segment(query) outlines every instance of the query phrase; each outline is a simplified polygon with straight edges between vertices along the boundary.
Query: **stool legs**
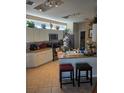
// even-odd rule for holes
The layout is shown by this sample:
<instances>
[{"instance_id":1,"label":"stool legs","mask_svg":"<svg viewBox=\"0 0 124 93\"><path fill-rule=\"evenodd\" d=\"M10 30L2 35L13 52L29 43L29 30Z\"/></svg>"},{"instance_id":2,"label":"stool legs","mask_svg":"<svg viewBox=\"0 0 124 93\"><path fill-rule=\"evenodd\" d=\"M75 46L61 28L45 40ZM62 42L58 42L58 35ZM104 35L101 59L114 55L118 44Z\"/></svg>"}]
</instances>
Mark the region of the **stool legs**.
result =
<instances>
[{"instance_id":1,"label":"stool legs","mask_svg":"<svg viewBox=\"0 0 124 93\"><path fill-rule=\"evenodd\" d=\"M73 73L71 70L70 74L70 78L72 81L73 77L72 75Z\"/></svg>"},{"instance_id":2,"label":"stool legs","mask_svg":"<svg viewBox=\"0 0 124 93\"><path fill-rule=\"evenodd\" d=\"M81 74L81 70L76 70L76 77L79 77L75 79L78 80L78 87L80 87L80 83L81 83L80 79L81 75L79 74ZM90 71L90 83L92 87L92 68ZM86 77L88 81L88 69L86 72ZM78 76L77 74L78 72Z\"/></svg>"},{"instance_id":3,"label":"stool legs","mask_svg":"<svg viewBox=\"0 0 124 93\"><path fill-rule=\"evenodd\" d=\"M62 89L62 72L60 70L60 86Z\"/></svg>"},{"instance_id":4,"label":"stool legs","mask_svg":"<svg viewBox=\"0 0 124 93\"><path fill-rule=\"evenodd\" d=\"M88 81L88 69L86 72L86 78Z\"/></svg>"},{"instance_id":5,"label":"stool legs","mask_svg":"<svg viewBox=\"0 0 124 93\"><path fill-rule=\"evenodd\" d=\"M78 87L80 87L80 70L78 70Z\"/></svg>"},{"instance_id":6,"label":"stool legs","mask_svg":"<svg viewBox=\"0 0 124 93\"><path fill-rule=\"evenodd\" d=\"M70 72L70 76L73 83L73 86L75 86L74 81L74 70Z\"/></svg>"},{"instance_id":7,"label":"stool legs","mask_svg":"<svg viewBox=\"0 0 124 93\"><path fill-rule=\"evenodd\" d=\"M92 68L90 71L90 82L92 86Z\"/></svg>"},{"instance_id":8,"label":"stool legs","mask_svg":"<svg viewBox=\"0 0 124 93\"><path fill-rule=\"evenodd\" d=\"M72 76L73 82L73 86L75 86L74 79L74 71L73 69Z\"/></svg>"},{"instance_id":9,"label":"stool legs","mask_svg":"<svg viewBox=\"0 0 124 93\"><path fill-rule=\"evenodd\" d=\"M75 76L77 82L77 73L78 73L76 68L76 78Z\"/></svg>"},{"instance_id":10,"label":"stool legs","mask_svg":"<svg viewBox=\"0 0 124 93\"><path fill-rule=\"evenodd\" d=\"M73 86L75 86L74 79L74 70L72 71L70 71L70 78L72 82ZM62 83L63 85L62 80L62 71L60 71L60 88L62 88Z\"/></svg>"}]
</instances>

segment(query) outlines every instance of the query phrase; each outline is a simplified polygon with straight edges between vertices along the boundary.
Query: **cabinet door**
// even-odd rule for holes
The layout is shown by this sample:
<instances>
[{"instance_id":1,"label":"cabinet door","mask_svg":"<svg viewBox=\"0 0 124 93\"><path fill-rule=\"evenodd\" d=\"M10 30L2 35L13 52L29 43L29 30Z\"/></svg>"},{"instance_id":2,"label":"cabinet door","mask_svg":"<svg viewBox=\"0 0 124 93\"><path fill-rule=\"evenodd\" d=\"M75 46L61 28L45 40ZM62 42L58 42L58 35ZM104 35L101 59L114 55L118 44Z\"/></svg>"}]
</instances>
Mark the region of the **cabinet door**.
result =
<instances>
[{"instance_id":1,"label":"cabinet door","mask_svg":"<svg viewBox=\"0 0 124 93\"><path fill-rule=\"evenodd\" d=\"M39 33L40 31L39 36L40 41L48 41L49 40L49 36L48 38L49 34L48 31L44 30L40 30Z\"/></svg>"},{"instance_id":2,"label":"cabinet door","mask_svg":"<svg viewBox=\"0 0 124 93\"><path fill-rule=\"evenodd\" d=\"M53 58L52 50L48 50L48 52L47 50L45 54L49 56L45 56L45 62L48 62L52 60Z\"/></svg>"},{"instance_id":3,"label":"cabinet door","mask_svg":"<svg viewBox=\"0 0 124 93\"><path fill-rule=\"evenodd\" d=\"M27 53L26 56L26 67L35 67L35 61L34 63L35 59L34 54L32 53Z\"/></svg>"},{"instance_id":4,"label":"cabinet door","mask_svg":"<svg viewBox=\"0 0 124 93\"><path fill-rule=\"evenodd\" d=\"M40 35L40 31L38 30L39 31L34 31L34 42L36 42L40 41L40 37L39 39Z\"/></svg>"},{"instance_id":5,"label":"cabinet door","mask_svg":"<svg viewBox=\"0 0 124 93\"><path fill-rule=\"evenodd\" d=\"M36 61L35 61L38 67L39 64L40 65L41 65L50 61L53 59L52 52L52 50L50 50L46 51L40 52L36 54Z\"/></svg>"},{"instance_id":6,"label":"cabinet door","mask_svg":"<svg viewBox=\"0 0 124 93\"><path fill-rule=\"evenodd\" d=\"M27 28L26 31L26 42L33 42L34 40L34 32L32 28Z\"/></svg>"},{"instance_id":7,"label":"cabinet door","mask_svg":"<svg viewBox=\"0 0 124 93\"><path fill-rule=\"evenodd\" d=\"M41 53L37 53L36 57L36 61L35 61L37 65L37 66L45 63L45 57L46 55L44 53L40 52Z\"/></svg>"}]
</instances>

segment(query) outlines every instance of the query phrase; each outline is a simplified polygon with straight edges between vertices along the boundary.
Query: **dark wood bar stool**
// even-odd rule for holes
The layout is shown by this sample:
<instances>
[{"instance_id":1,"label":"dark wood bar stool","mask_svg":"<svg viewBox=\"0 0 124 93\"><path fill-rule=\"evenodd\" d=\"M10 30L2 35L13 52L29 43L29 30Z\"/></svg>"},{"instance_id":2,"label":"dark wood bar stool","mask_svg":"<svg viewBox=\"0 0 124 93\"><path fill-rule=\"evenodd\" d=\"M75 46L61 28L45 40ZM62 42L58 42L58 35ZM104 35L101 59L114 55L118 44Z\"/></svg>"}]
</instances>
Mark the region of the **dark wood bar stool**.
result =
<instances>
[{"instance_id":1,"label":"dark wood bar stool","mask_svg":"<svg viewBox=\"0 0 124 93\"><path fill-rule=\"evenodd\" d=\"M73 86L75 86L74 81L74 69L72 65L73 64L60 64L60 86L62 89L62 84L73 84ZM70 77L62 77L62 73L65 72L70 72ZM64 83L62 82L63 78L70 78L71 80L71 82Z\"/></svg>"},{"instance_id":2,"label":"dark wood bar stool","mask_svg":"<svg viewBox=\"0 0 124 93\"><path fill-rule=\"evenodd\" d=\"M91 66L87 63L77 63L76 66L76 79L78 82L78 88L80 85L80 83L90 83L92 86L92 66ZM87 81L83 82L81 82L80 78L81 80L81 77L86 77ZM81 71L86 71L86 76L81 76ZM90 72L90 80L87 79L89 79L88 74L89 70Z\"/></svg>"}]
</instances>

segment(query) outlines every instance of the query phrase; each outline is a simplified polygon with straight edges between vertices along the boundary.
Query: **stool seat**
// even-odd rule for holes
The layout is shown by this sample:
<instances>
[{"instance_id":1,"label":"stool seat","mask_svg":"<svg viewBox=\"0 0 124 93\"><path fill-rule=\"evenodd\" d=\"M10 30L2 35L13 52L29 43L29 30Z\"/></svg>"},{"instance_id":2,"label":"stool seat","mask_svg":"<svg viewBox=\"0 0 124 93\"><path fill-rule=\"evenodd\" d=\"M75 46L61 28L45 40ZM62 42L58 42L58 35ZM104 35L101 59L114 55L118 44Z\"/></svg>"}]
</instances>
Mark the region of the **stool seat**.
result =
<instances>
[{"instance_id":1,"label":"stool seat","mask_svg":"<svg viewBox=\"0 0 124 93\"><path fill-rule=\"evenodd\" d=\"M73 69L73 68L72 64L60 64L60 71L72 71Z\"/></svg>"},{"instance_id":2,"label":"stool seat","mask_svg":"<svg viewBox=\"0 0 124 93\"><path fill-rule=\"evenodd\" d=\"M77 63L76 66L77 69L84 70L89 70L93 68L87 63Z\"/></svg>"}]
</instances>

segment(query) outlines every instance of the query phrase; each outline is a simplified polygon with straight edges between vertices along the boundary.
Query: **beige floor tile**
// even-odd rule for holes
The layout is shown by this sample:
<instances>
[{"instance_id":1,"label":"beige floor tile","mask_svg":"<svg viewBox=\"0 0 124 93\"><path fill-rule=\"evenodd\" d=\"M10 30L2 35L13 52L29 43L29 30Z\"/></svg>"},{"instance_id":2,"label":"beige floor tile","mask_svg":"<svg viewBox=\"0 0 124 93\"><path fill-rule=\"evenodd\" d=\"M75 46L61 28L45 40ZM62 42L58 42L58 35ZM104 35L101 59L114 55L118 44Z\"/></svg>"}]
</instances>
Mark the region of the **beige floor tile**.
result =
<instances>
[{"instance_id":1,"label":"beige floor tile","mask_svg":"<svg viewBox=\"0 0 124 93\"><path fill-rule=\"evenodd\" d=\"M51 87L46 87L48 88L40 88L35 92L38 93L51 93Z\"/></svg>"},{"instance_id":2,"label":"beige floor tile","mask_svg":"<svg viewBox=\"0 0 124 93\"><path fill-rule=\"evenodd\" d=\"M51 62L49 63L36 68L31 69L27 69L26 78L26 90L27 92L25 93L91 93L91 92L93 89L94 85L96 81L96 78L93 79L93 84L92 88L91 86L88 82L88 84L81 84L81 87L77 87L77 83L75 82L76 83L76 87L73 87L72 84L67 85L63 85L63 86L62 90L60 87L59 76L59 62L57 61L53 62Z\"/></svg>"},{"instance_id":3,"label":"beige floor tile","mask_svg":"<svg viewBox=\"0 0 124 93\"><path fill-rule=\"evenodd\" d=\"M50 93L61 93L61 91L60 87L52 87L52 92Z\"/></svg>"},{"instance_id":4,"label":"beige floor tile","mask_svg":"<svg viewBox=\"0 0 124 93\"><path fill-rule=\"evenodd\" d=\"M26 88L26 93L36 93L36 88Z\"/></svg>"}]
</instances>

